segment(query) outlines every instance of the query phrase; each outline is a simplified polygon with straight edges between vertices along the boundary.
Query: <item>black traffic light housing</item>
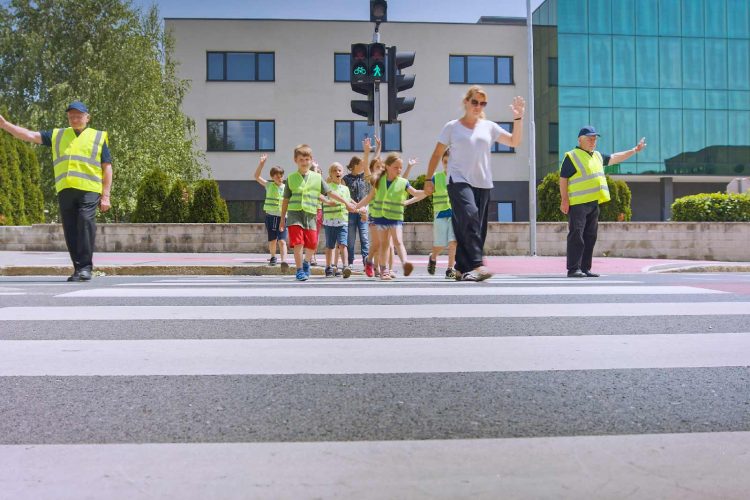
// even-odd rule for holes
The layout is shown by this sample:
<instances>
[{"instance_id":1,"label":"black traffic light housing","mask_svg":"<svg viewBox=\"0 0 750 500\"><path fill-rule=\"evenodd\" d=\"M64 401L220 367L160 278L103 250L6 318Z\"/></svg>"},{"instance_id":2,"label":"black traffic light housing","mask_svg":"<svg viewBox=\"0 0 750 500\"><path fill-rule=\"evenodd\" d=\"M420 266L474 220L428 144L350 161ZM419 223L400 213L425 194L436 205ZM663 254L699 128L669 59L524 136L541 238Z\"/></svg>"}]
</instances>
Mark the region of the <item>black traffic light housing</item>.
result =
<instances>
[{"instance_id":1,"label":"black traffic light housing","mask_svg":"<svg viewBox=\"0 0 750 500\"><path fill-rule=\"evenodd\" d=\"M398 115L413 110L415 103L415 97L398 97L399 92L413 87L415 80L415 75L401 75L400 70L413 65L415 57L415 52L398 52L397 47L393 46L388 48L388 122L391 123L398 120Z\"/></svg>"},{"instance_id":2,"label":"black traffic light housing","mask_svg":"<svg viewBox=\"0 0 750 500\"><path fill-rule=\"evenodd\" d=\"M386 65L386 46L381 43L371 43L369 46L369 75L373 82L379 82L385 79Z\"/></svg>"},{"instance_id":3,"label":"black traffic light housing","mask_svg":"<svg viewBox=\"0 0 750 500\"><path fill-rule=\"evenodd\" d=\"M350 82L352 90L357 93L367 96L367 100L351 100L351 111L356 114L367 118L368 124L372 124L374 117L373 80L370 74L370 45L362 43L351 44Z\"/></svg>"},{"instance_id":4,"label":"black traffic light housing","mask_svg":"<svg viewBox=\"0 0 750 500\"><path fill-rule=\"evenodd\" d=\"M376 23L387 22L387 0L370 0L370 21Z\"/></svg>"}]
</instances>

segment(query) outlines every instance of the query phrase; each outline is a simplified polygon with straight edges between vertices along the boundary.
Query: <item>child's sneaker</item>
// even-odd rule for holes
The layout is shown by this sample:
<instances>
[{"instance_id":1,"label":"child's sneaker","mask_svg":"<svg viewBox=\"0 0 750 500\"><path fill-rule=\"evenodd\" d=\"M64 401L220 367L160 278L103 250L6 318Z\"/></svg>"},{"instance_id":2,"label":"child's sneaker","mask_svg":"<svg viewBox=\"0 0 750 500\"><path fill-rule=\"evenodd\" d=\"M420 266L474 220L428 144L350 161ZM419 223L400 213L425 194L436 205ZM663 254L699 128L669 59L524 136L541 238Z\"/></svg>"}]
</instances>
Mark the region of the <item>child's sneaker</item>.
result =
<instances>
[{"instance_id":1,"label":"child's sneaker","mask_svg":"<svg viewBox=\"0 0 750 500\"><path fill-rule=\"evenodd\" d=\"M348 266L344 268L342 274L343 274L343 278L346 279L350 277L352 273L351 268Z\"/></svg>"},{"instance_id":2,"label":"child's sneaker","mask_svg":"<svg viewBox=\"0 0 750 500\"><path fill-rule=\"evenodd\" d=\"M329 278L334 276L334 272L331 266L326 266L325 271L325 277Z\"/></svg>"},{"instance_id":3,"label":"child's sneaker","mask_svg":"<svg viewBox=\"0 0 750 500\"><path fill-rule=\"evenodd\" d=\"M453 268L449 268L446 270L445 277L447 279L455 279L455 271Z\"/></svg>"},{"instance_id":4,"label":"child's sneaker","mask_svg":"<svg viewBox=\"0 0 750 500\"><path fill-rule=\"evenodd\" d=\"M303 271L306 275L308 278L310 275L310 264L307 260L303 261L303 265L302 269Z\"/></svg>"},{"instance_id":5,"label":"child's sneaker","mask_svg":"<svg viewBox=\"0 0 750 500\"><path fill-rule=\"evenodd\" d=\"M269 264L270 266L274 266L278 263L277 262L276 256L271 256L269 260Z\"/></svg>"},{"instance_id":6,"label":"child's sneaker","mask_svg":"<svg viewBox=\"0 0 750 500\"><path fill-rule=\"evenodd\" d=\"M308 276L301 267L297 269L296 274L295 276L298 281L304 281L308 280Z\"/></svg>"},{"instance_id":7,"label":"child's sneaker","mask_svg":"<svg viewBox=\"0 0 750 500\"><path fill-rule=\"evenodd\" d=\"M332 269L334 269L334 273L336 277L340 277L342 276L342 272L337 266Z\"/></svg>"},{"instance_id":8,"label":"child's sneaker","mask_svg":"<svg viewBox=\"0 0 750 500\"><path fill-rule=\"evenodd\" d=\"M430 275L434 275L436 270L436 264L437 264L436 260L433 260L431 256L429 256L428 267L427 265L427 270Z\"/></svg>"},{"instance_id":9,"label":"child's sneaker","mask_svg":"<svg viewBox=\"0 0 750 500\"><path fill-rule=\"evenodd\" d=\"M281 268L282 272L284 272L288 271L290 267L288 263L284 261L282 261L281 264Z\"/></svg>"},{"instance_id":10,"label":"child's sneaker","mask_svg":"<svg viewBox=\"0 0 750 500\"><path fill-rule=\"evenodd\" d=\"M365 263L365 274L369 277L373 277L374 275L374 267L372 262L366 260Z\"/></svg>"},{"instance_id":11,"label":"child's sneaker","mask_svg":"<svg viewBox=\"0 0 750 500\"><path fill-rule=\"evenodd\" d=\"M409 262L407 262L403 264L403 266L404 276L408 276L412 273L414 266Z\"/></svg>"}]
</instances>

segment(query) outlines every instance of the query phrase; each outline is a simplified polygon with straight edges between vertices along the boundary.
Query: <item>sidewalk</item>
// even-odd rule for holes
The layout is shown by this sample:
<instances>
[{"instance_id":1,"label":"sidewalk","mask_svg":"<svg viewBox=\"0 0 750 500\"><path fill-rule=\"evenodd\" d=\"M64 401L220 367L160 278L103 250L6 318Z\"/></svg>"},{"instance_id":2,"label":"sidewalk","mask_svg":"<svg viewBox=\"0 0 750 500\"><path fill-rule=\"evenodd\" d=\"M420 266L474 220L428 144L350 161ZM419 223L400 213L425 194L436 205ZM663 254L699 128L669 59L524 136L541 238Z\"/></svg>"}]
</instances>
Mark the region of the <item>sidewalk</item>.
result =
<instances>
[{"instance_id":1,"label":"sidewalk","mask_svg":"<svg viewBox=\"0 0 750 500\"><path fill-rule=\"evenodd\" d=\"M97 252L94 257L94 271L108 275L281 275L281 266L269 266L267 254L217 253L115 253ZM661 272L750 272L750 262L726 262L659 259L641 259L600 257L594 259L593 271L607 275ZM0 275L12 276L35 275L69 275L72 271L69 256L66 252L28 252L0 251ZM485 259L490 270L496 274L517 275L552 275L563 276L566 270L565 257L490 256ZM415 266L414 275L426 275L427 255L411 255L410 260ZM438 273L443 274L447 260L444 254L438 260ZM362 271L361 258L355 261L354 271ZM323 267L312 267L313 274L323 274ZM318 254L318 262L325 263L324 255Z\"/></svg>"}]
</instances>

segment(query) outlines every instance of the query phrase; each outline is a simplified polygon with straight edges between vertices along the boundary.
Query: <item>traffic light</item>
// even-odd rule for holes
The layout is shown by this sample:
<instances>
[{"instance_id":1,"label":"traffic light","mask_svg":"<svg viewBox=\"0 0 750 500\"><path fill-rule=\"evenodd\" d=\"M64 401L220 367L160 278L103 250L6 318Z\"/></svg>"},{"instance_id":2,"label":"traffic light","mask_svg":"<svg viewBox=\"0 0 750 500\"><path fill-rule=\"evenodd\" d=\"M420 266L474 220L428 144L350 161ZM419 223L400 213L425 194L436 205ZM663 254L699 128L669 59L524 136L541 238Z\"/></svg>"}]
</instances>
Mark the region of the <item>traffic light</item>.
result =
<instances>
[{"instance_id":1,"label":"traffic light","mask_svg":"<svg viewBox=\"0 0 750 500\"><path fill-rule=\"evenodd\" d=\"M384 44L380 43L373 43L369 45L369 75L374 82L381 82L385 77L386 66L385 62L386 48Z\"/></svg>"},{"instance_id":2,"label":"traffic light","mask_svg":"<svg viewBox=\"0 0 750 500\"><path fill-rule=\"evenodd\" d=\"M376 23L387 22L387 0L370 0L370 21Z\"/></svg>"},{"instance_id":3,"label":"traffic light","mask_svg":"<svg viewBox=\"0 0 750 500\"><path fill-rule=\"evenodd\" d=\"M350 82L352 90L357 93L367 96L367 100L351 100L351 109L353 113L367 118L368 124L372 124L374 120L374 104L372 78L370 75L370 63L369 58L370 48L368 44L359 43L351 45L351 67Z\"/></svg>"},{"instance_id":4,"label":"traffic light","mask_svg":"<svg viewBox=\"0 0 750 500\"><path fill-rule=\"evenodd\" d=\"M400 70L413 65L415 57L415 52L398 52L396 46L388 47L388 122L391 123L398 120L398 115L413 110L415 103L415 97L398 97L399 92L413 87L415 80L415 75L401 75Z\"/></svg>"},{"instance_id":5,"label":"traffic light","mask_svg":"<svg viewBox=\"0 0 750 500\"><path fill-rule=\"evenodd\" d=\"M371 81L369 77L370 72L369 53L369 45L362 43L356 43L351 45L350 78L353 88L355 83L363 83Z\"/></svg>"}]
</instances>

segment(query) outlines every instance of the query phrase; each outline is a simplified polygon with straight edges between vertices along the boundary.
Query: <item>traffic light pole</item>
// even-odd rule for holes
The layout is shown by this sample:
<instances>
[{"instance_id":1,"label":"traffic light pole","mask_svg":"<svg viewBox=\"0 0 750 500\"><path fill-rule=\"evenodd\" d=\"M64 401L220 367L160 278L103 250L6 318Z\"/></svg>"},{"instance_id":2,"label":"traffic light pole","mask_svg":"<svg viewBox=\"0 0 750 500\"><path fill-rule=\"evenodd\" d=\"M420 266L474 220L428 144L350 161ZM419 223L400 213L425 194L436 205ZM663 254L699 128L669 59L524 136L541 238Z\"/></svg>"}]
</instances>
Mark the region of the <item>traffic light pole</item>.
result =
<instances>
[{"instance_id":1,"label":"traffic light pole","mask_svg":"<svg viewBox=\"0 0 750 500\"><path fill-rule=\"evenodd\" d=\"M379 136L380 134L380 88L379 90L380 83L376 81L373 84L373 119L374 135ZM380 43L379 23L376 23L373 35L373 43ZM383 139L381 136L381 142Z\"/></svg>"}]
</instances>

